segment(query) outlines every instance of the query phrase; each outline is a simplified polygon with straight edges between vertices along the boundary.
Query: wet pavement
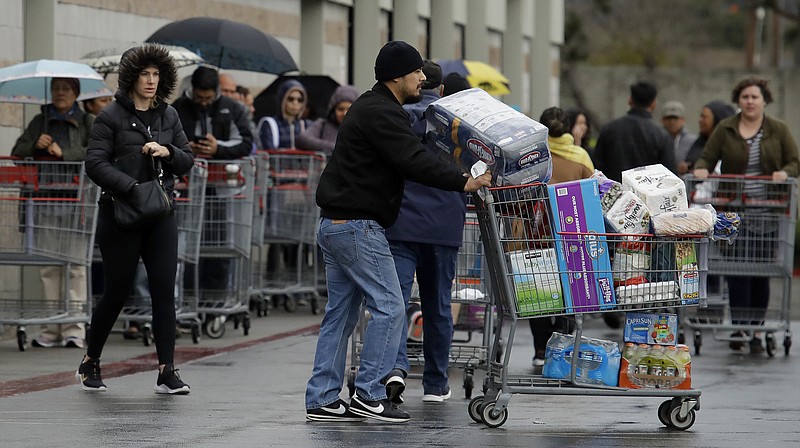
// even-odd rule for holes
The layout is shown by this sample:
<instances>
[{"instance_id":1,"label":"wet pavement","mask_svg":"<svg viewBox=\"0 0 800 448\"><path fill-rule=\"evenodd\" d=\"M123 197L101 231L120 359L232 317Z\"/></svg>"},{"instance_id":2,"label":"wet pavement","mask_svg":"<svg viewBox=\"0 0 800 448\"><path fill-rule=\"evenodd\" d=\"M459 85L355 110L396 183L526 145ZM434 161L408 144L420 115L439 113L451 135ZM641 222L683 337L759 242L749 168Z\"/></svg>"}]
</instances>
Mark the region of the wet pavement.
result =
<instances>
[{"instance_id":1,"label":"wet pavement","mask_svg":"<svg viewBox=\"0 0 800 448\"><path fill-rule=\"evenodd\" d=\"M648 397L606 397L514 395L509 405L509 419L501 428L489 428L470 419L462 386L462 371L455 368L451 374L452 399L440 405L423 404L420 380L409 380L405 407L413 418L408 424L354 423L308 423L303 408L305 383L310 372L320 318L302 309L292 314L276 309L269 317L253 318L251 334L247 336L229 326L225 337L215 340L203 339L195 346L186 335L177 342L180 375L193 387L189 396L160 396L151 391L156 378L154 349L113 334L102 360L108 392L94 394L82 392L72 376L80 358L80 349L33 349L19 353L14 340L0 341L0 444L4 447L108 446L279 447L417 446L470 447L797 447L800 436L800 388L796 387L800 366L796 346L787 358L781 350L776 357L731 352L724 343L705 336L702 354L693 358L693 385L703 391L695 425L686 432L670 430L659 423L656 410L663 399ZM512 348L511 373L529 374L532 345L529 331L523 325ZM601 319L588 319L584 332L590 336L619 340L622 331L608 329ZM476 372L476 385L482 384L483 372Z\"/></svg>"}]
</instances>

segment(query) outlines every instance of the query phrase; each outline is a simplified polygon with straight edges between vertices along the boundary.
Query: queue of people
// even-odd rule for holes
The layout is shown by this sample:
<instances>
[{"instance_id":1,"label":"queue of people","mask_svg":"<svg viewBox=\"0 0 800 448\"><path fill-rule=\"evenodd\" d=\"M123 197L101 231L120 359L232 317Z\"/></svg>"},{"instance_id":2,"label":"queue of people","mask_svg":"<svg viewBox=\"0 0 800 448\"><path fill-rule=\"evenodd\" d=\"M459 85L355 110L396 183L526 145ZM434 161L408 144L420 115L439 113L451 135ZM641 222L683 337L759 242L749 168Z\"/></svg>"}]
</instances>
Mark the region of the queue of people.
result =
<instances>
[{"instance_id":1,"label":"queue of people","mask_svg":"<svg viewBox=\"0 0 800 448\"><path fill-rule=\"evenodd\" d=\"M81 84L75 79L52 79L52 103L30 122L11 155L56 160L85 160L87 175L102 188L97 234L104 270L104 292L92 315L92 332L86 341L82 325L43 327L33 344L40 347L69 346L87 349L75 375L85 391L105 391L99 357L133 285L140 257L147 274L147 288L152 301L158 363L156 393L187 394L191 390L174 367L174 288L177 262L177 228L173 214L135 230L123 229L114 220L110 205L115 195L126 195L146 180L142 163L157 158L166 175L164 185L170 195L174 178L190 170L193 158L234 159L252 154L257 149L297 148L323 152L329 157L315 197L322 213L316 237L325 263L328 299L304 400L308 421L361 421L368 418L389 422L406 422L411 416L401 407L409 366L405 348L408 325L406 318L412 281L419 281L424 330L423 402L439 404L451 396L447 373L449 348L454 328L449 299L465 216L464 194L490 185L491 172L473 179L438 157L425 140L424 110L434 100L470 87L465 78L453 73L445 75L436 63L424 60L414 46L395 40L383 46L375 59L375 85L362 95L352 86L339 86L330 97L327 116L311 121L303 117L310 100L303 84L290 78L278 90L279 113L253 122L252 95L229 75L205 66L194 70L190 86L171 106L166 103L177 83L177 71L165 48L151 43L127 50L120 63L119 86L114 98L99 98L76 104ZM778 181L800 175L797 145L785 124L764 112L773 97L765 79L747 78L734 86L732 99L739 110L718 99L707 103L700 112L699 137L687 132L684 105L672 100L661 109L662 127L653 120L658 89L651 83L637 82L630 87L629 113L604 125L595 141L587 111L547 108L538 119L550 129L548 141L553 160L553 182L589 178L596 167L618 182L623 170L659 162L678 174L692 173L701 180L716 168L723 174L767 175ZM769 294L768 278L729 277L730 305L767 309ZM344 383L348 341L360 316L362 304L370 313L350 403L340 397ZM65 273L42 267L41 278L46 294L57 295L62 274L72 278L71 300L86 301L85 270ZM529 320L534 338L534 368L543 365L545 341L554 330L568 331L569 323L542 318ZM207 282L222 274L214 288L224 288L228 267L216 266L202 277ZM121 166L113 162L122 155L137 155L138 162ZM751 352L764 351L758 335L750 341Z\"/></svg>"}]
</instances>

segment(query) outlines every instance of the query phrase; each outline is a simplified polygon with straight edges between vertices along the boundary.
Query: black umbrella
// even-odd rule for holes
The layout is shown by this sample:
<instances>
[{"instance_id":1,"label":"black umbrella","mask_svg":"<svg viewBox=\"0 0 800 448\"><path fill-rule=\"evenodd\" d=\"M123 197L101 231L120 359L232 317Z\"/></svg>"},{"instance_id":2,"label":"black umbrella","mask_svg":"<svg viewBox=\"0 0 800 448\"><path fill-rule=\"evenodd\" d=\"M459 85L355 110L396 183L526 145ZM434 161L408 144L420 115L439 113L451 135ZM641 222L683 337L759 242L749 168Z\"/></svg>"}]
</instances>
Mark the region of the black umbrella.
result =
<instances>
[{"instance_id":1,"label":"black umbrella","mask_svg":"<svg viewBox=\"0 0 800 448\"><path fill-rule=\"evenodd\" d=\"M249 25L228 20L204 17L197 17L174 22L164 26L147 38L145 42L151 42L184 47L198 54L208 63L222 69L232 69L277 74L298 70L295 62L284 46L276 39Z\"/></svg>"},{"instance_id":2,"label":"black umbrella","mask_svg":"<svg viewBox=\"0 0 800 448\"><path fill-rule=\"evenodd\" d=\"M279 110L277 95L280 86L288 79L294 79L300 82L305 87L309 101L307 105L311 110L313 118L325 117L327 113L327 108L329 100L339 83L327 75L282 75L275 80L254 99L255 114L255 119L257 120L264 116L274 116L278 114Z\"/></svg>"}]
</instances>

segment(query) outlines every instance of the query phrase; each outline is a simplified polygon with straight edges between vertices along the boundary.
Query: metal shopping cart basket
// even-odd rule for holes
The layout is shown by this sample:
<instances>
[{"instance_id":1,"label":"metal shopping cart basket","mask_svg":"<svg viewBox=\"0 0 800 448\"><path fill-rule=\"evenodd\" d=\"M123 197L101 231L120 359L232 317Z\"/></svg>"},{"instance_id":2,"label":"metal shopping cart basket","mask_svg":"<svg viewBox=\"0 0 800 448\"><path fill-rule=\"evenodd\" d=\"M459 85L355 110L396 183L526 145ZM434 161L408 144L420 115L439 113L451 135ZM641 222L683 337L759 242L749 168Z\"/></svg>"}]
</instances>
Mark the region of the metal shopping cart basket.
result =
<instances>
[{"instance_id":1,"label":"metal shopping cart basket","mask_svg":"<svg viewBox=\"0 0 800 448\"><path fill-rule=\"evenodd\" d=\"M299 301L308 301L314 314L322 310L320 289L325 289L315 238L319 217L319 210L315 198L318 182L326 161L325 153L294 150L270 150L269 155L269 174L267 204L263 238L254 268L254 282L262 296L258 306L263 310L269 301L282 300L285 309L290 312L295 311ZM269 264L263 250L267 245L277 255Z\"/></svg>"},{"instance_id":2,"label":"metal shopping cart basket","mask_svg":"<svg viewBox=\"0 0 800 448\"><path fill-rule=\"evenodd\" d=\"M717 212L736 212L741 220L738 236L731 245L723 241L713 244L709 251L709 274L727 277L745 277L759 281L768 288L777 286L766 309L753 306L731 306L730 291L723 282L720 292L709 296L707 308L686 310L683 321L686 328L694 331L695 353L700 354L703 332L708 331L718 340L747 342L752 339L755 332L765 332L766 351L772 357L777 351L776 333L783 332L784 354L789 355L792 339L790 328L790 311L793 262L797 216L798 187L797 180L772 181L771 177L758 177L734 175L711 175L708 179L700 180L691 176L685 177L690 204L699 205L711 204ZM771 291L762 291L767 298Z\"/></svg>"},{"instance_id":3,"label":"metal shopping cart basket","mask_svg":"<svg viewBox=\"0 0 800 448\"><path fill-rule=\"evenodd\" d=\"M693 425L701 391L694 389L636 389L584 382L579 370L587 371L586 361L593 361L583 353L582 332L584 314L618 311L642 311L702 304L705 297L705 277L708 239L701 236L658 238L648 235L626 235L579 232L550 234L531 230L548 228L549 213L535 213L544 210L549 210L547 185L541 184L485 189L483 200L477 198L476 205L492 290L491 295L498 308L497 330L494 335L493 349L498 350L501 339L505 338L507 348L500 360L491 359L484 387L485 395L471 399L468 409L470 417L491 427L500 427L508 419L508 404L513 394L658 397L667 398L658 408L658 419L667 427L684 431ZM651 281L632 286L630 291L616 288L617 304L603 306L604 300L599 300L596 305L579 305L577 300L569 305L552 299L549 281L564 280L602 289L602 277L611 276L611 272L597 270L586 264L568 269L560 264L546 266L534 275L522 275L517 255L544 250L560 251L564 258L576 254L587 254L584 260L627 247L634 241L641 255L646 255L652 260L675 259L677 253L692 251L700 264L692 274L698 281L691 300L683 300L678 285L680 271L674 263L655 263L622 269L636 271ZM566 315L574 317L576 332L570 352L578 354L576 363L573 355L565 356L571 363L569 375L564 379L545 378L540 375L511 375L508 370L517 325L520 320L536 317ZM535 222L523 222L533 215L540 216ZM521 224L525 230L521 232L513 231Z\"/></svg>"},{"instance_id":4,"label":"metal shopping cart basket","mask_svg":"<svg viewBox=\"0 0 800 448\"><path fill-rule=\"evenodd\" d=\"M175 290L175 302L176 320L181 328L189 328L193 343L198 343L200 338L200 321L198 313L198 304L199 290L197 269L203 220L204 201L208 171L207 161L201 159L196 159L192 168L188 174L176 180L174 187L175 195L175 214L178 232L178 263ZM139 291L134 287L134 293L127 301L120 314L118 319L122 321L136 322L141 324L140 333L145 346L149 346L152 341L152 306L148 290ZM189 292L185 294L184 277L187 267L192 267L195 271L194 280ZM142 277L142 284L147 284Z\"/></svg>"},{"instance_id":5,"label":"metal shopping cart basket","mask_svg":"<svg viewBox=\"0 0 800 448\"><path fill-rule=\"evenodd\" d=\"M253 219L256 167L255 159L251 157L233 160L209 160L203 215L203 225L198 257L203 260L224 260L219 265L223 271L223 284L216 288L204 288L201 281L198 303L198 312L203 320L202 329L204 334L214 339L222 337L225 332L225 322L232 316L235 330L241 324L245 335L249 334L250 325L248 292L250 279L249 266Z\"/></svg>"},{"instance_id":6,"label":"metal shopping cart basket","mask_svg":"<svg viewBox=\"0 0 800 448\"><path fill-rule=\"evenodd\" d=\"M487 369L491 347L491 333L494 327L495 312L489 296L489 287L484 268L482 244L477 214L470 198L468 202L463 234L462 245L459 249L453 283L451 301L453 313L454 332L449 355L449 367L463 369L463 386L465 398L471 398L474 387L474 374L477 369ZM415 337L412 330L406 346L410 366L425 366L422 341L424 334ZM354 333L351 365L358 365L358 358L362 334ZM421 329L421 320L425 318L420 314L410 326ZM419 300L418 289L415 281L410 300ZM350 370L349 385L352 389L355 378L355 371ZM480 334L480 339L472 339L475 333ZM410 374L409 379L420 375Z\"/></svg>"},{"instance_id":7,"label":"metal shopping cart basket","mask_svg":"<svg viewBox=\"0 0 800 448\"><path fill-rule=\"evenodd\" d=\"M31 161L3 157L0 161L0 278L0 325L16 325L18 348L24 352L27 342L25 325L89 323L92 308L86 293L83 298L70 298L72 271L83 272L84 291L89 291L89 276L86 272L91 260L97 215L98 187L87 178L82 162ZM61 292L58 298L33 297L26 292L23 270L24 266L61 266Z\"/></svg>"}]
</instances>

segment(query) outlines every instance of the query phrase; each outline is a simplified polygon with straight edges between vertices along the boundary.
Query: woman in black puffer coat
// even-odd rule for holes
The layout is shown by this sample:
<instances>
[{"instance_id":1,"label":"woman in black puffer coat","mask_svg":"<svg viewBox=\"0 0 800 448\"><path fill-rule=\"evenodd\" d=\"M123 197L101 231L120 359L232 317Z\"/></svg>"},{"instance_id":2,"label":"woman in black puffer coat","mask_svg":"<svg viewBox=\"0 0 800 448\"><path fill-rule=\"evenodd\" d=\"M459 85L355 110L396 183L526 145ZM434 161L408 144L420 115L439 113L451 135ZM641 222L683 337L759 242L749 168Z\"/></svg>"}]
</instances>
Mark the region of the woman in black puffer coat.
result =
<instances>
[{"instance_id":1,"label":"woman in black puffer coat","mask_svg":"<svg viewBox=\"0 0 800 448\"><path fill-rule=\"evenodd\" d=\"M193 165L193 157L176 111L165 103L176 85L177 71L167 49L154 43L128 49L121 57L116 101L106 106L97 117L91 130L85 163L88 176L102 189L96 237L103 261L104 292L93 313L87 351L76 375L85 391L102 391L106 389L100 374L100 356L112 328L130 294L140 256L147 271L152 304L153 330L159 363L159 373L155 387L156 393L187 394L191 388L180 379L173 364L175 340L174 288L177 262L177 227L174 213L133 230L120 227L114 219L112 202L114 197L124 197L141 183L152 179L152 159L157 157L163 170L163 184L174 205L173 178L187 173Z\"/></svg>"}]
</instances>

